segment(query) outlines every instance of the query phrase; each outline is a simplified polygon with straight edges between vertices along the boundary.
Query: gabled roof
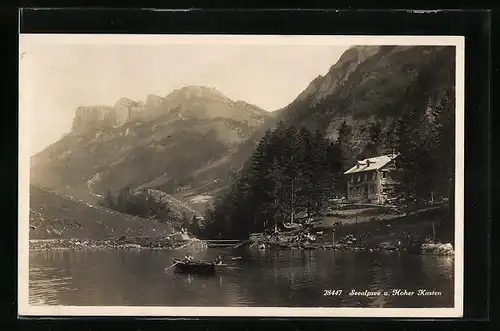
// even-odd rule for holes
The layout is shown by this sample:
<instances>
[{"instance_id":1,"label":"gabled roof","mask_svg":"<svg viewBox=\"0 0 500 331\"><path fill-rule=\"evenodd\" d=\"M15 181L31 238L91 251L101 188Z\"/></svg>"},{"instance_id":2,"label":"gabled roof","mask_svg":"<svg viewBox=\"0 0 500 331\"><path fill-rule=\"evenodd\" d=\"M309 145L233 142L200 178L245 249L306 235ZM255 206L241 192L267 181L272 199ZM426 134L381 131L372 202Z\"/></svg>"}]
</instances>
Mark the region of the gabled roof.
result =
<instances>
[{"instance_id":1,"label":"gabled roof","mask_svg":"<svg viewBox=\"0 0 500 331\"><path fill-rule=\"evenodd\" d=\"M383 155L375 157L369 158L363 160L357 161L357 164L348 170L343 173L345 174L349 174L377 170L383 167L393 160L399 155L396 154L389 154L387 155Z\"/></svg>"}]
</instances>

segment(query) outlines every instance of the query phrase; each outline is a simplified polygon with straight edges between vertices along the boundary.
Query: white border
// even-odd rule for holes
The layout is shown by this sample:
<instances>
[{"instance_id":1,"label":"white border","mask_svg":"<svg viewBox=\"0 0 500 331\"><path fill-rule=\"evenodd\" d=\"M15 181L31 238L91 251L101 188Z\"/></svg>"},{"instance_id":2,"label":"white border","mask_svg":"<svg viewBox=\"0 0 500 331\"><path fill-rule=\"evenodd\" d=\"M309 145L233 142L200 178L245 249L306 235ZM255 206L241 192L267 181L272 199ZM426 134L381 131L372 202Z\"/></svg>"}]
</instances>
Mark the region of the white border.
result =
<instances>
[{"instance_id":1,"label":"white border","mask_svg":"<svg viewBox=\"0 0 500 331\"><path fill-rule=\"evenodd\" d=\"M456 47L456 124L455 215L455 239L456 247L455 260L454 295L455 307L451 308L329 308L237 307L166 307L78 306L34 306L29 304L29 284L28 280L29 262L29 179L30 173L29 164L30 156L28 143L29 139L29 129L26 112L21 94L22 81L19 82L19 100L20 104L19 117L19 195L18 210L19 214L18 229L18 315L23 316L158 316L164 317L187 316L275 317L421 317L429 318L442 317L461 317L463 313L463 228L464 216L463 212L464 194L463 190L464 180L464 114L465 38L461 36L333 36L221 35L87 35L63 34L59 35L43 34L20 34L20 54L31 44L115 44L130 45L163 44L223 44L256 45L400 45L447 45Z\"/></svg>"}]
</instances>

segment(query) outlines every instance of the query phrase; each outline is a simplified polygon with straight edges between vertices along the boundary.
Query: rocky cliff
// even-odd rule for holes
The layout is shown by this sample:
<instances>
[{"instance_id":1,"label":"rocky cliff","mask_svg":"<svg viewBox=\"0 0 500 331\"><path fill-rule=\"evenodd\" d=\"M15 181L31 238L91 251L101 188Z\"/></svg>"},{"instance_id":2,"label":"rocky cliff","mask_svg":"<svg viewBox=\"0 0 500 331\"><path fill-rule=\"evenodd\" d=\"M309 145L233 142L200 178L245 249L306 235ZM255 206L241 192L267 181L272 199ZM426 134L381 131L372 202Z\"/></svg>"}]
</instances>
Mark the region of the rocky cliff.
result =
<instances>
[{"instance_id":1,"label":"rocky cliff","mask_svg":"<svg viewBox=\"0 0 500 331\"><path fill-rule=\"evenodd\" d=\"M113 107L105 106L95 106L91 107L78 107L75 114L72 125L72 132L82 132L90 128L102 126L113 126L117 124L117 115L116 111Z\"/></svg>"},{"instance_id":2,"label":"rocky cliff","mask_svg":"<svg viewBox=\"0 0 500 331\"><path fill-rule=\"evenodd\" d=\"M343 119L358 129L375 120L381 120L384 124L388 124L403 112L408 105L422 110L428 102L435 100L442 91L454 86L455 68L455 47L439 46L357 46L349 49L341 57L337 63L333 65L325 76L319 77L307 88L305 93L280 112L279 120L298 125L305 125L314 130L320 130L332 138L336 139L336 131Z\"/></svg>"},{"instance_id":3,"label":"rocky cliff","mask_svg":"<svg viewBox=\"0 0 500 331\"><path fill-rule=\"evenodd\" d=\"M101 106L79 107L76 110L72 125L72 133L82 133L90 129L102 127L111 127L122 126L128 121L138 116L137 113L144 111L146 107L143 102L136 102L127 98L122 98L113 106Z\"/></svg>"}]
</instances>

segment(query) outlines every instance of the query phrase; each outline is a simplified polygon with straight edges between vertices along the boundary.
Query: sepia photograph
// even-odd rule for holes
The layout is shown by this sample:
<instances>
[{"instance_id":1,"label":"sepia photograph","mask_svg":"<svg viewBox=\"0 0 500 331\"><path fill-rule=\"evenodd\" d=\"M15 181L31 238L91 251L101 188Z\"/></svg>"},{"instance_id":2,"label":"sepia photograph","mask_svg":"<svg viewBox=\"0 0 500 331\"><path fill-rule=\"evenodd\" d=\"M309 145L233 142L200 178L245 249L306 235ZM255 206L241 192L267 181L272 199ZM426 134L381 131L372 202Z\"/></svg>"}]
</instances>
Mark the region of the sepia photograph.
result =
<instances>
[{"instance_id":1,"label":"sepia photograph","mask_svg":"<svg viewBox=\"0 0 500 331\"><path fill-rule=\"evenodd\" d=\"M95 315L152 316L424 317L461 317L463 309L464 48L463 36L135 35L20 34L19 46L19 314L62 316Z\"/></svg>"}]
</instances>

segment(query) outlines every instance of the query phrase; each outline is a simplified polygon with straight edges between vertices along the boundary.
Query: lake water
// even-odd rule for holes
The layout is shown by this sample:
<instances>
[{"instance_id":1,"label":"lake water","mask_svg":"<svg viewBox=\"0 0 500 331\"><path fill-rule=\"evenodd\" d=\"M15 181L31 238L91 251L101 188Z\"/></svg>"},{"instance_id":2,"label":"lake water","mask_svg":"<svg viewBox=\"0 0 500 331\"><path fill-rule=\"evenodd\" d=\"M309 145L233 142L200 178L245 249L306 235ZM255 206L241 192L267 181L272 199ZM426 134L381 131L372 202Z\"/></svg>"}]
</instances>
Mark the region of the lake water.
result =
<instances>
[{"instance_id":1,"label":"lake water","mask_svg":"<svg viewBox=\"0 0 500 331\"><path fill-rule=\"evenodd\" d=\"M243 306L266 307L379 307L405 308L428 307L453 307L454 289L454 258L448 257L411 255L397 252L385 253L317 251L266 251L207 249L189 251L198 259L213 259L220 254L231 266L211 276L182 275L174 272L174 268L164 269L172 264L172 257L183 257L187 251L142 250L138 251L54 251L30 252L30 282L29 295L31 304L43 304L95 306ZM371 296L349 295L350 291L391 292L395 289L417 292L420 289L435 291L434 295L375 295ZM324 295L327 290L344 290L340 295Z\"/></svg>"}]
</instances>

